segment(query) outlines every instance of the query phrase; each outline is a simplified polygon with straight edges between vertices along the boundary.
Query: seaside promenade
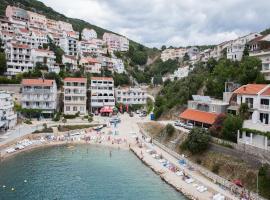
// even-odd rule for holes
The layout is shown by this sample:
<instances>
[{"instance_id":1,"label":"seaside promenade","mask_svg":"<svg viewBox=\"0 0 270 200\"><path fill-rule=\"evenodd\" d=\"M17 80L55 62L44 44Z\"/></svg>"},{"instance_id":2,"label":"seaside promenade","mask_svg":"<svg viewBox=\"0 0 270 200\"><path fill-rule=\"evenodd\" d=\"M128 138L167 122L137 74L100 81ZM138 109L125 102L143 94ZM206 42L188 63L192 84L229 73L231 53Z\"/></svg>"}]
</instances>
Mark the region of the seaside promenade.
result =
<instances>
[{"instance_id":1,"label":"seaside promenade","mask_svg":"<svg viewBox=\"0 0 270 200\"><path fill-rule=\"evenodd\" d=\"M193 171L179 165L178 160L174 157L162 149L155 145L153 145L142 140L142 135L139 128L138 123L141 123L149 121L149 118L141 118L137 115L131 118L126 114L120 116L121 122L115 127L109 125L109 118L100 117L100 116L95 117L95 122L99 122L102 124L108 124L109 126L101 130L105 133L116 131L118 133L109 140L105 139L109 136L102 136L103 140L98 144L104 145L126 149L130 148L137 156L139 158L156 173L165 181L172 186L177 190L181 192L191 199L212 199L215 194L219 193L223 195L226 199L240 199L235 196L229 191L224 189L205 177L197 171ZM187 183L183 178L162 165L158 160L152 157L147 151L150 148L149 145L158 153L163 155L164 160L165 159L185 172L186 174L195 181L192 183ZM41 124L37 124L30 128L25 127L20 134L16 132L10 133L11 137L0 143L0 150L3 145L8 143L12 141L16 142L16 138L20 137L23 135L27 135L29 131L31 131L37 128L40 128ZM115 143L112 143L112 139L120 139L126 142L119 145ZM196 189L200 185L206 187L208 191L201 192ZM64 144L67 142L63 141L64 142L50 142L44 145L53 145ZM138 144L135 138L139 139L142 145L142 149ZM77 143L85 143L85 141L81 141ZM93 140L87 143L95 143ZM51 126L53 124L47 123ZM3 154L3 148L2 151Z\"/></svg>"}]
</instances>

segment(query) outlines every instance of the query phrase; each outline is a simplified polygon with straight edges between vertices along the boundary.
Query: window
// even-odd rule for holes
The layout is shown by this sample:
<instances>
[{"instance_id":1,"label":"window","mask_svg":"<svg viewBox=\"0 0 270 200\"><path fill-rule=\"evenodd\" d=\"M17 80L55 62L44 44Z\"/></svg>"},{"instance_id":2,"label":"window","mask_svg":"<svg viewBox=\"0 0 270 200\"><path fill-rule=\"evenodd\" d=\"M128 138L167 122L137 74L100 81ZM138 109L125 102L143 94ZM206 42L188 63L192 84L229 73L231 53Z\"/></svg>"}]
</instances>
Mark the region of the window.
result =
<instances>
[{"instance_id":1,"label":"window","mask_svg":"<svg viewBox=\"0 0 270 200\"><path fill-rule=\"evenodd\" d=\"M80 108L81 113L82 112L84 112L84 107L82 105Z\"/></svg>"},{"instance_id":2,"label":"window","mask_svg":"<svg viewBox=\"0 0 270 200\"><path fill-rule=\"evenodd\" d=\"M73 111L77 111L77 107L75 105L73 108Z\"/></svg>"}]
</instances>

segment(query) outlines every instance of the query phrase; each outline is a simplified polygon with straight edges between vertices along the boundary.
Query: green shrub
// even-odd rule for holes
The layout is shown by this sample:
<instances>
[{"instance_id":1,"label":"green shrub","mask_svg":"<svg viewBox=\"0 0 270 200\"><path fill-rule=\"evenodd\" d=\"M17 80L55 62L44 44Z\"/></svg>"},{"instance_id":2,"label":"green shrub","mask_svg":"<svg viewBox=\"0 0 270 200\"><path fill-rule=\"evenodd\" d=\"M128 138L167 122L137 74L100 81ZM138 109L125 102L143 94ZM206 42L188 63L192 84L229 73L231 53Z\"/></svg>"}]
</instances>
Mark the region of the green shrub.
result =
<instances>
[{"instance_id":1,"label":"green shrub","mask_svg":"<svg viewBox=\"0 0 270 200\"><path fill-rule=\"evenodd\" d=\"M24 122L26 124L30 124L28 125L32 124L32 121L30 119L26 119Z\"/></svg>"},{"instance_id":2,"label":"green shrub","mask_svg":"<svg viewBox=\"0 0 270 200\"><path fill-rule=\"evenodd\" d=\"M169 124L167 124L165 128L165 130L168 136L171 137L175 131L175 129L173 125Z\"/></svg>"}]
</instances>

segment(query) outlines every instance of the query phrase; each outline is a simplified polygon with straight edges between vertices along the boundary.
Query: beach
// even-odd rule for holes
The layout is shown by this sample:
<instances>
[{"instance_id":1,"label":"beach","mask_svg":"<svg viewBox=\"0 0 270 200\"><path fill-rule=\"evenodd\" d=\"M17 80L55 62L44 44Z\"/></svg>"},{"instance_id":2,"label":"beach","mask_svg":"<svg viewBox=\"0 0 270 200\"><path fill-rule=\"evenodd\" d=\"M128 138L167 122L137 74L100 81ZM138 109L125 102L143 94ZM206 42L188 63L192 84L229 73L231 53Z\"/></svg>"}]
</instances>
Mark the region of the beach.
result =
<instances>
[{"instance_id":1,"label":"beach","mask_svg":"<svg viewBox=\"0 0 270 200\"><path fill-rule=\"evenodd\" d=\"M187 167L179 166L179 161L159 147L150 143L144 138L137 123L143 122L143 119L139 118L131 118L127 115L123 115L121 118L121 122L116 127L109 125L98 132L91 129L87 129L72 131L72 133L81 133L78 135L74 134L74 136L65 137L65 133L58 133L55 137L44 139L42 134L35 134L34 137L39 138L42 142L35 145L30 145L21 150L18 150L13 153L8 153L4 151L14 145L19 141L24 140L31 136L27 135L12 142L5 146L5 148L1 147L1 160L3 161L8 158L11 158L15 155L22 152L30 151L37 148L43 148L58 145L70 145L71 147L76 144L85 144L103 146L127 150L131 150L143 163L152 169L155 173L159 175L161 179L183 194L190 199L213 199L214 195L219 193L227 199L239 199L229 191L223 189L199 173L188 169ZM166 160L169 164L175 168L174 170L160 162L160 159L154 158L152 154L149 153L149 149L154 149L157 154L161 154L164 160ZM100 118L99 121L106 124L109 120L105 118ZM184 172L184 176L178 174ZM32 133L31 137L33 137Z\"/></svg>"}]
</instances>

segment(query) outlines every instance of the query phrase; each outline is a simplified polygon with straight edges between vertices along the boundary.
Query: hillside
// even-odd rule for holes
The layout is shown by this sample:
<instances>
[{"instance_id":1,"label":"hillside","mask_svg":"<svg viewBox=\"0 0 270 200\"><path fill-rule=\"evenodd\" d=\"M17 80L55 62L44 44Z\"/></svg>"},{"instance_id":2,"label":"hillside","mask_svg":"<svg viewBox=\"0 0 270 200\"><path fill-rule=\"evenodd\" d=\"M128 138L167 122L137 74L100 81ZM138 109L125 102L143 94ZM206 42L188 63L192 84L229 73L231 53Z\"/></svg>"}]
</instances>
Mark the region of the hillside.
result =
<instances>
[{"instance_id":1,"label":"hillside","mask_svg":"<svg viewBox=\"0 0 270 200\"><path fill-rule=\"evenodd\" d=\"M0 9L0 16L4 16L7 5L11 5L20 7L26 10L32 11L46 16L48 18L56 20L59 20L71 23L73 26L74 30L79 32L84 28L92 28L96 30L98 37L98 38L102 38L102 36L105 32L109 32L113 33L112 31L104 29L95 25L89 23L83 20L79 19L66 17L66 16L57 12L50 7L47 6L43 3L39 1L35 0L1 0ZM130 43L135 46L136 46L140 45L138 43L131 40L130 39Z\"/></svg>"}]
</instances>

